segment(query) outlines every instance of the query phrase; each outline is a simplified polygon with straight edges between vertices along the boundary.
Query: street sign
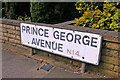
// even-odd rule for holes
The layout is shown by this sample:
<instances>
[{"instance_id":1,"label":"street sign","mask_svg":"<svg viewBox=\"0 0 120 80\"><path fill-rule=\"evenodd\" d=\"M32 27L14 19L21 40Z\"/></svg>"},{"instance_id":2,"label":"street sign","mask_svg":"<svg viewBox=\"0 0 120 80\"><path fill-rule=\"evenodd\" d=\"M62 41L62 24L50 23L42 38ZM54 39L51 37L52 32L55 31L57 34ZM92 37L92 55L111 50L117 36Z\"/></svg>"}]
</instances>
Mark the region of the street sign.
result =
<instances>
[{"instance_id":1,"label":"street sign","mask_svg":"<svg viewBox=\"0 0 120 80\"><path fill-rule=\"evenodd\" d=\"M24 45L34 48L42 50L56 54L67 57L77 60L84 61L82 62L90 63L96 65L100 64L99 63L100 55L100 51L102 39L102 36L95 34L83 32L69 30L56 28L44 26L37 25L24 23L22 23L20 24L21 32L21 43Z\"/></svg>"}]
</instances>

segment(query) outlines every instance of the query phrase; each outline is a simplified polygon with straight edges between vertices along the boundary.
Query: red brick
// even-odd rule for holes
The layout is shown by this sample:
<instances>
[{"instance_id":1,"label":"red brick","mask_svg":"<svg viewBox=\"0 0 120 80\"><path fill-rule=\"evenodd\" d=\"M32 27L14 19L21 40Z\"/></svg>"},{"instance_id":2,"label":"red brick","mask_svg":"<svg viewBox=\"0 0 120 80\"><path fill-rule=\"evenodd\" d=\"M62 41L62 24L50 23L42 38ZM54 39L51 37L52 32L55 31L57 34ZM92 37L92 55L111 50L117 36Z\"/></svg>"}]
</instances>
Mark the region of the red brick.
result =
<instances>
[{"instance_id":1,"label":"red brick","mask_svg":"<svg viewBox=\"0 0 120 80\"><path fill-rule=\"evenodd\" d=\"M4 33L3 33L1 34L0 35L0 36L4 36Z\"/></svg>"},{"instance_id":2,"label":"red brick","mask_svg":"<svg viewBox=\"0 0 120 80\"><path fill-rule=\"evenodd\" d=\"M1 40L3 44L4 43L7 41Z\"/></svg>"},{"instance_id":3,"label":"red brick","mask_svg":"<svg viewBox=\"0 0 120 80\"><path fill-rule=\"evenodd\" d=\"M2 24L0 24L0 27L2 27Z\"/></svg>"},{"instance_id":4,"label":"red brick","mask_svg":"<svg viewBox=\"0 0 120 80\"><path fill-rule=\"evenodd\" d=\"M44 57L48 57L48 54L47 56L44 54L47 54L47 52L39 50L36 50L37 54L38 52L40 56ZM24 46L23 45L23 47L24 47Z\"/></svg>"},{"instance_id":5,"label":"red brick","mask_svg":"<svg viewBox=\"0 0 120 80\"><path fill-rule=\"evenodd\" d=\"M0 36L2 36L2 32L0 32Z\"/></svg>"},{"instance_id":6,"label":"red brick","mask_svg":"<svg viewBox=\"0 0 120 80\"><path fill-rule=\"evenodd\" d=\"M20 40L15 40L15 43L20 44Z\"/></svg>"},{"instance_id":7,"label":"red brick","mask_svg":"<svg viewBox=\"0 0 120 80\"><path fill-rule=\"evenodd\" d=\"M21 45L22 48L26 49L30 49L30 47L25 46Z\"/></svg>"},{"instance_id":8,"label":"red brick","mask_svg":"<svg viewBox=\"0 0 120 80\"><path fill-rule=\"evenodd\" d=\"M2 28L0 26L0 32L2 32Z\"/></svg>"},{"instance_id":9,"label":"red brick","mask_svg":"<svg viewBox=\"0 0 120 80\"><path fill-rule=\"evenodd\" d=\"M12 30L8 30L8 33L16 35L20 35L20 31Z\"/></svg>"},{"instance_id":10,"label":"red brick","mask_svg":"<svg viewBox=\"0 0 120 80\"><path fill-rule=\"evenodd\" d=\"M81 67L82 63L81 61L73 60L73 65L75 65Z\"/></svg>"},{"instance_id":11,"label":"red brick","mask_svg":"<svg viewBox=\"0 0 120 80\"><path fill-rule=\"evenodd\" d=\"M102 51L102 55L112 57L118 57L118 51L109 49L104 48L106 49L103 48Z\"/></svg>"},{"instance_id":12,"label":"red brick","mask_svg":"<svg viewBox=\"0 0 120 80\"><path fill-rule=\"evenodd\" d=\"M54 54L50 53L48 54L49 58L55 59L56 56ZM37 51L38 51L38 50L37 49Z\"/></svg>"},{"instance_id":13,"label":"red brick","mask_svg":"<svg viewBox=\"0 0 120 80\"><path fill-rule=\"evenodd\" d=\"M13 34L13 31L15 31L10 29L8 30L7 30L9 34Z\"/></svg>"},{"instance_id":14,"label":"red brick","mask_svg":"<svg viewBox=\"0 0 120 80\"><path fill-rule=\"evenodd\" d=\"M27 47L20 44L15 45L20 48L22 48L26 50L32 49L29 47Z\"/></svg>"},{"instance_id":15,"label":"red brick","mask_svg":"<svg viewBox=\"0 0 120 80\"><path fill-rule=\"evenodd\" d=\"M2 36L0 36L0 40L2 40Z\"/></svg>"},{"instance_id":16,"label":"red brick","mask_svg":"<svg viewBox=\"0 0 120 80\"><path fill-rule=\"evenodd\" d=\"M0 36L3 36L3 34L4 33L0 32Z\"/></svg>"},{"instance_id":17,"label":"red brick","mask_svg":"<svg viewBox=\"0 0 120 80\"><path fill-rule=\"evenodd\" d=\"M2 32L7 33L8 31L8 29L2 28Z\"/></svg>"},{"instance_id":18,"label":"red brick","mask_svg":"<svg viewBox=\"0 0 120 80\"><path fill-rule=\"evenodd\" d=\"M16 30L20 31L20 27L16 26Z\"/></svg>"},{"instance_id":19,"label":"red brick","mask_svg":"<svg viewBox=\"0 0 120 80\"><path fill-rule=\"evenodd\" d=\"M72 64L72 59L64 57L59 55L55 55L55 60L57 60L65 63L66 64Z\"/></svg>"},{"instance_id":20,"label":"red brick","mask_svg":"<svg viewBox=\"0 0 120 80\"><path fill-rule=\"evenodd\" d=\"M101 70L101 74L102 73L106 75L111 76L113 78L118 78L118 72L114 72L109 70Z\"/></svg>"},{"instance_id":21,"label":"red brick","mask_svg":"<svg viewBox=\"0 0 120 80\"><path fill-rule=\"evenodd\" d=\"M15 31L15 33L13 34L20 35L20 31Z\"/></svg>"},{"instance_id":22,"label":"red brick","mask_svg":"<svg viewBox=\"0 0 120 80\"><path fill-rule=\"evenodd\" d=\"M9 42L14 43L15 43L15 39L9 38Z\"/></svg>"},{"instance_id":23,"label":"red brick","mask_svg":"<svg viewBox=\"0 0 120 80\"><path fill-rule=\"evenodd\" d=\"M0 42L1 44L3 40L0 39Z\"/></svg>"},{"instance_id":24,"label":"red brick","mask_svg":"<svg viewBox=\"0 0 120 80\"><path fill-rule=\"evenodd\" d=\"M114 66L114 71L117 72L118 72L118 66Z\"/></svg>"},{"instance_id":25,"label":"red brick","mask_svg":"<svg viewBox=\"0 0 120 80\"><path fill-rule=\"evenodd\" d=\"M19 40L21 39L20 36L16 35L16 39Z\"/></svg>"},{"instance_id":26,"label":"red brick","mask_svg":"<svg viewBox=\"0 0 120 80\"><path fill-rule=\"evenodd\" d=\"M8 33L3 33L3 36L8 36Z\"/></svg>"},{"instance_id":27,"label":"red brick","mask_svg":"<svg viewBox=\"0 0 120 80\"><path fill-rule=\"evenodd\" d=\"M2 40L8 41L8 37L4 37L3 35Z\"/></svg>"},{"instance_id":28,"label":"red brick","mask_svg":"<svg viewBox=\"0 0 120 80\"><path fill-rule=\"evenodd\" d=\"M120 73L120 65L118 68L118 72Z\"/></svg>"},{"instance_id":29,"label":"red brick","mask_svg":"<svg viewBox=\"0 0 120 80\"><path fill-rule=\"evenodd\" d=\"M109 70L113 71L114 65L113 64L103 63L103 62L99 64L98 67L99 68Z\"/></svg>"},{"instance_id":30,"label":"red brick","mask_svg":"<svg viewBox=\"0 0 120 80\"><path fill-rule=\"evenodd\" d=\"M15 38L15 35L12 34L8 34L8 37L13 38Z\"/></svg>"},{"instance_id":31,"label":"red brick","mask_svg":"<svg viewBox=\"0 0 120 80\"><path fill-rule=\"evenodd\" d=\"M9 29L9 25L4 24L3 27L7 29Z\"/></svg>"},{"instance_id":32,"label":"red brick","mask_svg":"<svg viewBox=\"0 0 120 80\"><path fill-rule=\"evenodd\" d=\"M5 24L2 24L2 28L5 28Z\"/></svg>"},{"instance_id":33,"label":"red brick","mask_svg":"<svg viewBox=\"0 0 120 80\"><path fill-rule=\"evenodd\" d=\"M6 24L2 26L5 28L8 29L15 29L15 26L7 25Z\"/></svg>"},{"instance_id":34,"label":"red brick","mask_svg":"<svg viewBox=\"0 0 120 80\"><path fill-rule=\"evenodd\" d=\"M108 63L114 64L118 65L118 58L105 56L102 56L101 59L101 61Z\"/></svg>"},{"instance_id":35,"label":"red brick","mask_svg":"<svg viewBox=\"0 0 120 80\"><path fill-rule=\"evenodd\" d=\"M116 49L114 50L119 50L119 48L120 44L107 42L105 42L103 43L105 48Z\"/></svg>"},{"instance_id":36,"label":"red brick","mask_svg":"<svg viewBox=\"0 0 120 80\"><path fill-rule=\"evenodd\" d=\"M3 28L1 25L0 28Z\"/></svg>"}]
</instances>

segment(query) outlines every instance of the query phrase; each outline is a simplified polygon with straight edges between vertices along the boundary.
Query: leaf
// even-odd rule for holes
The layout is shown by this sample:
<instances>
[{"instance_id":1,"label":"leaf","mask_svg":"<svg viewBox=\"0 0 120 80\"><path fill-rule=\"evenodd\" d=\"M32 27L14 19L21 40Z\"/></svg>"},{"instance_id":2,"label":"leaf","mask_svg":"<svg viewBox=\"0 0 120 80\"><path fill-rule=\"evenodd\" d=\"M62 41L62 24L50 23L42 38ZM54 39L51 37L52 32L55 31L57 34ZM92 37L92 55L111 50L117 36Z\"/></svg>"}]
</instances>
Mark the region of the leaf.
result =
<instances>
[{"instance_id":1,"label":"leaf","mask_svg":"<svg viewBox=\"0 0 120 80\"><path fill-rule=\"evenodd\" d=\"M82 26L85 27L87 25L85 24Z\"/></svg>"},{"instance_id":2,"label":"leaf","mask_svg":"<svg viewBox=\"0 0 120 80\"><path fill-rule=\"evenodd\" d=\"M97 9L99 7L97 6L94 8Z\"/></svg>"}]
</instances>

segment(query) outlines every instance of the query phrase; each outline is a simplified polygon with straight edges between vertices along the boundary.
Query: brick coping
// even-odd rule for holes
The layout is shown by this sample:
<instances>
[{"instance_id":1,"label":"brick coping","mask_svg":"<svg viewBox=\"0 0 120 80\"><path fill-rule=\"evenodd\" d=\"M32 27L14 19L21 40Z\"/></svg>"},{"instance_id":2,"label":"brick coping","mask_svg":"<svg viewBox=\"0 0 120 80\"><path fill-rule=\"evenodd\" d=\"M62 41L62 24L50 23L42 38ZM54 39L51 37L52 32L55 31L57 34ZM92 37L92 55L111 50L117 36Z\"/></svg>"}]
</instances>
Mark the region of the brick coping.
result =
<instances>
[{"instance_id":1,"label":"brick coping","mask_svg":"<svg viewBox=\"0 0 120 80\"><path fill-rule=\"evenodd\" d=\"M6 24L16 26L20 26L20 23L25 23L37 25L46 26L56 28L66 29L75 31L86 32L97 34L101 35L102 37L103 35L103 40L112 42L119 43L120 45L120 37L119 36L120 32L108 31L108 30L94 29L86 27L78 26L74 26L70 24L73 24L75 21L74 20L65 22L52 25L52 24L38 23L32 22L28 22L15 20L7 19L0 19L1 20L2 20L2 24Z\"/></svg>"}]
</instances>

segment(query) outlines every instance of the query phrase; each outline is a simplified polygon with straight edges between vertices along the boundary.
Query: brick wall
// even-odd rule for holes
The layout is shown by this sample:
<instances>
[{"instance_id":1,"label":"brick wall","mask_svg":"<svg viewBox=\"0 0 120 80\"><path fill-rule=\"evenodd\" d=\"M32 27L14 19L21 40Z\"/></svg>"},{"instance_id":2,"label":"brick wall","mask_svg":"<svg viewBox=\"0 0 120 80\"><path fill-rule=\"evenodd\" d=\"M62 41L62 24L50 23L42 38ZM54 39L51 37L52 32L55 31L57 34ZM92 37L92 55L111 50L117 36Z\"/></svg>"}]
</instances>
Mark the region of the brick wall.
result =
<instances>
[{"instance_id":1,"label":"brick wall","mask_svg":"<svg viewBox=\"0 0 120 80\"><path fill-rule=\"evenodd\" d=\"M119 32L115 32L111 31L103 30L96 29L86 28L76 26L76 27L70 24L74 23L74 21L68 21L63 23L52 25L48 24L38 23L28 22L31 24L45 25L48 26L62 28L75 30L85 32L89 32L99 34L103 36L103 40L101 54L100 65L96 66L89 64L87 64L86 69L86 71L89 70L102 73L103 74L108 75L114 77L120 77L119 72L120 74L120 62L119 64L120 57L120 53L119 55L120 50L119 48L120 44L119 37L118 38ZM2 41L2 47L3 49L7 49L15 52L21 54L28 56L30 56L30 48L26 46L21 45L20 38L20 24L22 21L11 20L7 19L3 19L1 24L0 25L2 28L0 27L0 31L2 32L1 37L2 35L2 39L0 41ZM38 52L40 57L41 55L41 58L45 59L49 62L52 59L56 61L60 61L65 63L68 64L76 66L81 67L81 62L79 61L74 60L57 55L43 51L37 50L37 49L35 50L38 55Z\"/></svg>"}]
</instances>

